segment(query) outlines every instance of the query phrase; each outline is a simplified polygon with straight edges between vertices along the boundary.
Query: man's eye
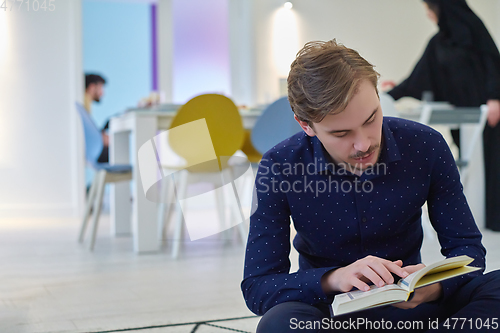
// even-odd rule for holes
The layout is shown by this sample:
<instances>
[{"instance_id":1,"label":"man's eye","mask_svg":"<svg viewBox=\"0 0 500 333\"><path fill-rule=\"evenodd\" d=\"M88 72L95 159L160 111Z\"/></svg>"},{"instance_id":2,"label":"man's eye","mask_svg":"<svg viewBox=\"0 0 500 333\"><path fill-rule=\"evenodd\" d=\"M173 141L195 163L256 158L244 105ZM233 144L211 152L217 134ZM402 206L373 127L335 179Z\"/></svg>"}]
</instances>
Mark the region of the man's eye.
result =
<instances>
[{"instance_id":1,"label":"man's eye","mask_svg":"<svg viewBox=\"0 0 500 333\"><path fill-rule=\"evenodd\" d=\"M339 138L344 137L347 135L347 132L342 132L338 133L335 133L333 134L334 136Z\"/></svg>"},{"instance_id":2,"label":"man's eye","mask_svg":"<svg viewBox=\"0 0 500 333\"><path fill-rule=\"evenodd\" d=\"M366 124L370 124L373 123L376 117L374 115L370 120L366 122Z\"/></svg>"}]
</instances>

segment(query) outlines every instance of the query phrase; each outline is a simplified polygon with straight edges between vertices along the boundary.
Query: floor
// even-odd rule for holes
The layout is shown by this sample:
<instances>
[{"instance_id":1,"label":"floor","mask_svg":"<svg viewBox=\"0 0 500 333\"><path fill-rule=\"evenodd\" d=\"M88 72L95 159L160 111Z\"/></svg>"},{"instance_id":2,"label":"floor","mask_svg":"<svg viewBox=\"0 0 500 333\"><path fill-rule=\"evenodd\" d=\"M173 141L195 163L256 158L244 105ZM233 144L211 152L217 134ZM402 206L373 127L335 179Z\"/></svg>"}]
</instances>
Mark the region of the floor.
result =
<instances>
[{"instance_id":1,"label":"floor","mask_svg":"<svg viewBox=\"0 0 500 333\"><path fill-rule=\"evenodd\" d=\"M131 238L111 238L107 231L108 217L103 216L94 253L90 253L85 246L76 242L78 220L61 220L1 221L0 226L0 311L0 332L96 332L151 327L140 332L194 332L195 322L214 321L200 326L195 332L214 332L225 331L209 325L225 326L247 332L255 331L257 321L244 304L239 287L242 275L244 245L236 237L212 238L189 243L183 249L179 260L171 259L169 250L166 246L158 254L136 255L132 253Z\"/></svg>"},{"instance_id":2,"label":"floor","mask_svg":"<svg viewBox=\"0 0 500 333\"><path fill-rule=\"evenodd\" d=\"M185 241L179 260L172 260L166 243L158 254L137 255L132 252L131 237L114 238L109 235L109 216L103 215L94 253L90 253L85 245L76 243L79 221L75 219L53 220L0 220L0 333L125 332L160 333L254 332L259 320L245 306L239 286L242 277L244 246L238 239L236 232L192 242ZM500 268L500 233L484 231L484 243L488 250L487 271ZM439 249L432 233L428 233L423 248L423 261L430 263L439 260ZM296 269L296 253L292 253L292 269Z\"/></svg>"}]
</instances>

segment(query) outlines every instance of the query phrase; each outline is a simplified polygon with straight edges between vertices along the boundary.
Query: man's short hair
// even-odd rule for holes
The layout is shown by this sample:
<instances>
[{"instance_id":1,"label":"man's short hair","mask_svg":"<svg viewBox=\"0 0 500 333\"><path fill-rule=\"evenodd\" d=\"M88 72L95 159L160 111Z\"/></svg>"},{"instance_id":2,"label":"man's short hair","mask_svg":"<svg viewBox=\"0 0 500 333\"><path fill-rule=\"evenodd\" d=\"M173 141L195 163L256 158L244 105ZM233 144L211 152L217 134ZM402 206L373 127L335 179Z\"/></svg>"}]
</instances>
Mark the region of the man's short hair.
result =
<instances>
[{"instance_id":1,"label":"man's short hair","mask_svg":"<svg viewBox=\"0 0 500 333\"><path fill-rule=\"evenodd\" d=\"M105 79L101 76L96 74L86 74L85 77L85 89L87 89L88 88L90 84L96 84L100 83L104 84L106 83Z\"/></svg>"},{"instance_id":2,"label":"man's short hair","mask_svg":"<svg viewBox=\"0 0 500 333\"><path fill-rule=\"evenodd\" d=\"M299 120L306 122L310 125L320 122L327 114L338 114L344 110L358 89L360 81L366 79L370 81L378 93L377 86L378 79L380 75L374 70L374 66L367 61L356 51L338 43L335 39L328 41L318 41L308 42L298 53L292 64L288 79L288 98L293 111Z\"/></svg>"}]
</instances>

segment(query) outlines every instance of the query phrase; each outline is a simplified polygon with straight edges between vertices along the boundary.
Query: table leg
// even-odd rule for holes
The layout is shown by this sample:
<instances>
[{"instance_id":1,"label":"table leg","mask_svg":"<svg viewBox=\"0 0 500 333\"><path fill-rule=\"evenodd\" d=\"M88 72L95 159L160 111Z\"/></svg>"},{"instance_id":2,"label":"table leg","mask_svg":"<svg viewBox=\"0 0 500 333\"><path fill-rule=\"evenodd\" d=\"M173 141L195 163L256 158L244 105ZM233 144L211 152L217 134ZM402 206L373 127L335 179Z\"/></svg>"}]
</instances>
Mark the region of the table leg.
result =
<instances>
[{"instance_id":1,"label":"table leg","mask_svg":"<svg viewBox=\"0 0 500 333\"><path fill-rule=\"evenodd\" d=\"M154 116L149 117L145 116L135 117L133 127L131 140L133 156L132 158L133 164L133 208L132 221L133 241L134 251L138 253L155 252L159 250L159 241L157 227L157 203L147 200L142 185L138 160L138 151L143 144L152 139L156 134L158 126L157 118Z\"/></svg>"},{"instance_id":2,"label":"table leg","mask_svg":"<svg viewBox=\"0 0 500 333\"><path fill-rule=\"evenodd\" d=\"M131 199L130 182L110 183L110 204L111 234L114 235L130 235L131 231L131 214L132 208ZM129 140L130 132L115 132L110 134L110 163L115 164L130 164L130 157L129 148L130 150Z\"/></svg>"}]
</instances>

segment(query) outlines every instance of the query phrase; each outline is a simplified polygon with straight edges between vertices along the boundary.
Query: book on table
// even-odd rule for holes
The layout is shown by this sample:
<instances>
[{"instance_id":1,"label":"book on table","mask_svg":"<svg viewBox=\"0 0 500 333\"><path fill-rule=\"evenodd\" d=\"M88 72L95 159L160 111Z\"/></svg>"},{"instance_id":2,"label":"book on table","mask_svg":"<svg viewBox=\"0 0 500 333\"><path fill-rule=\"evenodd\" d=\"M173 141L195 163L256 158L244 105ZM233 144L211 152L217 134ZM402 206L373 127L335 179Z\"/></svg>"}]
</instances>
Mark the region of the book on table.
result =
<instances>
[{"instance_id":1,"label":"book on table","mask_svg":"<svg viewBox=\"0 0 500 333\"><path fill-rule=\"evenodd\" d=\"M368 291L364 291L358 290L336 295L331 306L334 316L343 314L372 308L400 302L407 301L412 293L415 289L481 269L480 267L466 266L474 260L468 256L463 255L455 257L448 258L425 267L400 280L396 283L379 287L372 285Z\"/></svg>"}]
</instances>

